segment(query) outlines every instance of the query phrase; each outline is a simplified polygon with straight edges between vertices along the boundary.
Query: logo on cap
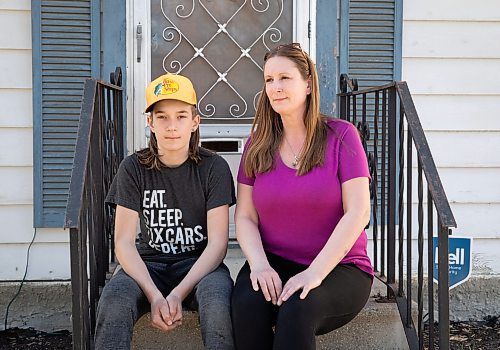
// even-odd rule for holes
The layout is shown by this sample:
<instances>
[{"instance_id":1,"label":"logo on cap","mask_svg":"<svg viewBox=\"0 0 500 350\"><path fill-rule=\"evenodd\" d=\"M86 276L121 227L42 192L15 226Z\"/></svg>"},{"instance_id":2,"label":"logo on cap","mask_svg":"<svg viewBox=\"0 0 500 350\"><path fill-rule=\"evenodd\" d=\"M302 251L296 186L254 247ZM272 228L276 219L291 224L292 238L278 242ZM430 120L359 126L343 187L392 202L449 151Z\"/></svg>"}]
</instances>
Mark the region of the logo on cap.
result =
<instances>
[{"instance_id":1,"label":"logo on cap","mask_svg":"<svg viewBox=\"0 0 500 350\"><path fill-rule=\"evenodd\" d=\"M167 78L165 79L164 79L162 83L160 83L156 86L154 90L154 94L157 96L162 95L167 95L175 93L179 90L179 86L177 82L171 79Z\"/></svg>"}]
</instances>

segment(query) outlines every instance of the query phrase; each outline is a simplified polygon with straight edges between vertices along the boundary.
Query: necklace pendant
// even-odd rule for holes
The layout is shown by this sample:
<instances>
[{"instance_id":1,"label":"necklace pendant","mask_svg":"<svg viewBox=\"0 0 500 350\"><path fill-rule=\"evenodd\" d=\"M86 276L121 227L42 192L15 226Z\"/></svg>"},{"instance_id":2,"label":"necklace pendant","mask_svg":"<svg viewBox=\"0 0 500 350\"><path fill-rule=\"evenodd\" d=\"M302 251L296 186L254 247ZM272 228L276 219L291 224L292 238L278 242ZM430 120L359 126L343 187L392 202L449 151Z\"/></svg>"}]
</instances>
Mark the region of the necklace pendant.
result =
<instances>
[{"instance_id":1,"label":"necklace pendant","mask_svg":"<svg viewBox=\"0 0 500 350\"><path fill-rule=\"evenodd\" d=\"M299 158L296 154L285 136L285 141L290 149L290 150L293 155L294 159L291 164L292 166L292 167L296 168L298 166L299 162ZM299 156L301 152L302 151L299 151Z\"/></svg>"}]
</instances>

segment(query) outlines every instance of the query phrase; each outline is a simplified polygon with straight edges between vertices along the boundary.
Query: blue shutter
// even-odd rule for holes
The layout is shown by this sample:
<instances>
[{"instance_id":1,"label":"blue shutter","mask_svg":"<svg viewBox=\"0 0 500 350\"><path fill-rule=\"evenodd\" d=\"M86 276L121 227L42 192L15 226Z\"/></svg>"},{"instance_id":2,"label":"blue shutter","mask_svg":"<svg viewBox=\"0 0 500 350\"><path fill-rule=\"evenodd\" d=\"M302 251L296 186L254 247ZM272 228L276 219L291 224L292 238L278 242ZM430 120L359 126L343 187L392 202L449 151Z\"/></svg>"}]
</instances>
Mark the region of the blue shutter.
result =
<instances>
[{"instance_id":1,"label":"blue shutter","mask_svg":"<svg viewBox=\"0 0 500 350\"><path fill-rule=\"evenodd\" d=\"M32 2L33 46L34 151L34 211L35 227L62 227L66 205L79 117L84 79L95 75L95 55L92 25L96 19L93 13L93 0L77 0L53 1L39 0Z\"/></svg>"},{"instance_id":2,"label":"blue shutter","mask_svg":"<svg viewBox=\"0 0 500 350\"><path fill-rule=\"evenodd\" d=\"M385 84L401 78L402 32L402 0L341 0L341 48L340 63L341 73L347 72L351 78L357 78L360 90ZM374 117L375 103L373 95L367 97L367 120L370 130L370 134L374 134ZM378 145L378 180L381 181L382 167L382 145L381 141ZM361 120L362 106L362 101L359 97L356 104L357 108L357 122ZM388 158L386 158L385 175L388 176ZM373 147L369 145L368 152L374 152ZM380 202L381 193L377 195ZM378 122L380 128L381 118Z\"/></svg>"},{"instance_id":3,"label":"blue shutter","mask_svg":"<svg viewBox=\"0 0 500 350\"><path fill-rule=\"evenodd\" d=\"M349 0L348 35L348 74L353 78L358 78L359 89L381 85L399 79L399 69L400 63L398 57L400 53L398 42L401 38L396 38L397 28L400 24L397 14L397 0Z\"/></svg>"}]
</instances>

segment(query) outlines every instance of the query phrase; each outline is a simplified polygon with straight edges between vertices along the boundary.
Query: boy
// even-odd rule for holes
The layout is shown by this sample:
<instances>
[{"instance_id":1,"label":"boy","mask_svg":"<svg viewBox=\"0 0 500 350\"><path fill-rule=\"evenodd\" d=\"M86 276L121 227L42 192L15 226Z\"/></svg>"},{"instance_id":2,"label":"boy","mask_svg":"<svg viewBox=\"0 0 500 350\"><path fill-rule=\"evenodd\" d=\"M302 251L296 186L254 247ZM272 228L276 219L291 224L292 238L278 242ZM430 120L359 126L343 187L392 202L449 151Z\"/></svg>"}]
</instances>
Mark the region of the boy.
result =
<instances>
[{"instance_id":1,"label":"boy","mask_svg":"<svg viewBox=\"0 0 500 350\"><path fill-rule=\"evenodd\" d=\"M134 323L146 312L150 310L152 326L168 332L182 323L182 305L198 310L203 341L206 349L233 349L233 344L230 311L230 300L233 283L227 268L222 262L226 252L228 239L228 208L235 203L234 186L228 165L223 158L198 146L200 117L196 111L196 93L190 80L180 75L166 74L151 82L146 91L148 122L151 134L148 147L124 159L107 195L106 202L116 207L115 222L115 252L122 269L115 274L104 288L98 306L95 339L96 349L130 349ZM136 246L136 228L139 219L141 224L141 242Z\"/></svg>"}]
</instances>

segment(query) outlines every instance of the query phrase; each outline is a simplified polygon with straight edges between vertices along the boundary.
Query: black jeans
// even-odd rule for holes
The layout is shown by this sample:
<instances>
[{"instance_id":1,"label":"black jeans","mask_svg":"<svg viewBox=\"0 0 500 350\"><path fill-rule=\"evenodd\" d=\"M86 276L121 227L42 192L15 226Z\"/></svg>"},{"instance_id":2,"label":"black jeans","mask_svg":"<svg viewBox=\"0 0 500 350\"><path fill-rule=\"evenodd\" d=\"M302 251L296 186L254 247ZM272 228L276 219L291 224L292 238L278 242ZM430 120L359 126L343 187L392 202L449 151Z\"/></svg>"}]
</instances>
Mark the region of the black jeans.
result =
<instances>
[{"instance_id":1,"label":"black jeans","mask_svg":"<svg viewBox=\"0 0 500 350\"><path fill-rule=\"evenodd\" d=\"M124 270L119 270L104 287L97 309L97 321L95 337L95 348L99 350L123 350L130 350L134 324L144 314L150 311L150 305L145 295L139 286ZM205 349L233 349L234 347L230 316L230 302L233 283L227 267L222 263L218 268L203 277L192 292L183 302L184 306L198 311L203 342ZM188 258L182 261L174 263L145 262L151 277L158 288L165 297L184 278L196 260L196 258Z\"/></svg>"},{"instance_id":2,"label":"black jeans","mask_svg":"<svg viewBox=\"0 0 500 350\"><path fill-rule=\"evenodd\" d=\"M373 277L351 264L339 265L325 278L320 286L312 290L305 299L301 300L299 296L301 291L297 292L279 307L265 300L261 290L255 292L251 285L249 264L245 263L238 275L232 297L232 320L236 346L237 350L254 349L264 350L269 349L303 350L316 348L315 341L315 335L325 334L346 324L350 321L362 310L370 294ZM269 263L279 275L284 285L288 279L307 268L306 266L295 263L274 255L268 254Z\"/></svg>"}]
</instances>

